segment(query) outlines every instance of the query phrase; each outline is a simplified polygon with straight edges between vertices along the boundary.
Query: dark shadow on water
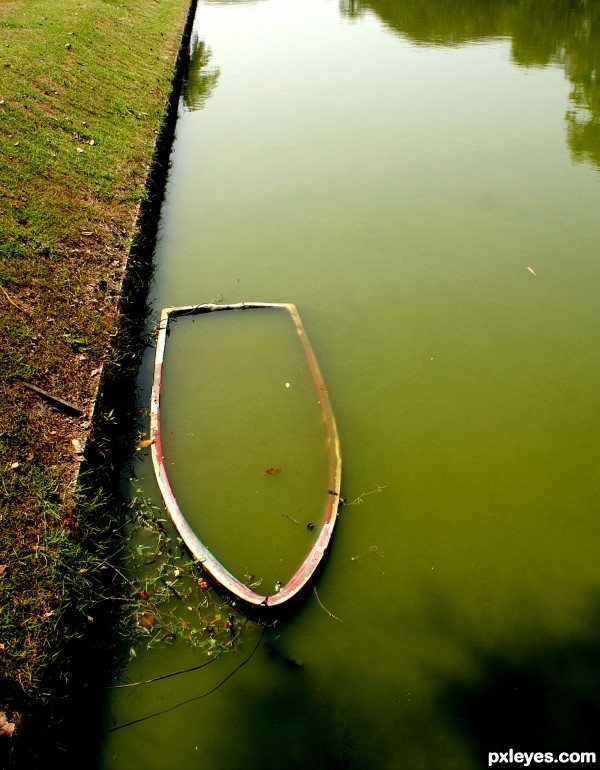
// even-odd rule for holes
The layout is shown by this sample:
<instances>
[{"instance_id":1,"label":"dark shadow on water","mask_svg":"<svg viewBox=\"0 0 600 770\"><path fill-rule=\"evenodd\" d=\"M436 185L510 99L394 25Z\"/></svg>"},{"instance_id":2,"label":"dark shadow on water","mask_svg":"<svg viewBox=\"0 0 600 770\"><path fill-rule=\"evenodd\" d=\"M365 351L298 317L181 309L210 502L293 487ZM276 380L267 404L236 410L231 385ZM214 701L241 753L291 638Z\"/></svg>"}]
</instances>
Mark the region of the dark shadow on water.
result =
<instances>
[{"instance_id":1,"label":"dark shadow on water","mask_svg":"<svg viewBox=\"0 0 600 770\"><path fill-rule=\"evenodd\" d=\"M474 653L475 668L472 678L443 681L440 688L440 703L446 712L454 715L465 738L475 746L480 757L486 757L488 752L505 752L511 749L524 752L569 752L597 751L600 758L600 605L589 613L586 633L569 639L559 640L546 637L541 632L537 641L505 651L497 649Z\"/></svg>"},{"instance_id":2,"label":"dark shadow on water","mask_svg":"<svg viewBox=\"0 0 600 770\"><path fill-rule=\"evenodd\" d=\"M398 712L402 717L386 714L384 704L378 709L373 693L381 692L381 704L398 702L402 685L391 670L389 680L373 681L368 671L362 671L350 661L340 661L336 672L318 672L319 644L315 645L313 660L298 661L294 654L293 632L287 635L285 627L273 630L258 653L268 671L259 689L238 680L230 703L229 723L236 740L221 770L232 770L241 765L247 770L268 767L273 770L351 768L425 770L475 770L488 766L488 752L553 752L556 758L562 752L594 752L600 760L600 599L594 601L580 632L559 638L518 611L509 644L485 646L473 638L468 626L441 595L427 598L428 616L425 621L434 625L442 644L460 650L468 662L459 675L439 669L424 672L424 677L433 684L428 699ZM391 699L390 686L399 692ZM577 765L559 762L565 769ZM523 634L515 629L522 624Z\"/></svg>"}]
</instances>

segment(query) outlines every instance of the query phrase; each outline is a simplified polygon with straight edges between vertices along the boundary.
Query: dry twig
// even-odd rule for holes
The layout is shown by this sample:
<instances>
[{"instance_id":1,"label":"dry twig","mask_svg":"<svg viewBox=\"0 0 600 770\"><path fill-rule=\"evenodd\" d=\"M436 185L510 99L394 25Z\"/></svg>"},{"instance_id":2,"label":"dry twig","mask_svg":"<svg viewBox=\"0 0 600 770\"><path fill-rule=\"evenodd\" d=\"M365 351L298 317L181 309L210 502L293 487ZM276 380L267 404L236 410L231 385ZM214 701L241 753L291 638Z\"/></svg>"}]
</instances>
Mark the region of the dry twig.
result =
<instances>
[{"instance_id":1,"label":"dry twig","mask_svg":"<svg viewBox=\"0 0 600 770\"><path fill-rule=\"evenodd\" d=\"M328 610L327 609L322 603L319 597L317 592L316 587L313 587L313 590L318 602L321 607L328 615L334 619L340 621L338 622L343 622L340 618L336 616Z\"/></svg>"}]
</instances>

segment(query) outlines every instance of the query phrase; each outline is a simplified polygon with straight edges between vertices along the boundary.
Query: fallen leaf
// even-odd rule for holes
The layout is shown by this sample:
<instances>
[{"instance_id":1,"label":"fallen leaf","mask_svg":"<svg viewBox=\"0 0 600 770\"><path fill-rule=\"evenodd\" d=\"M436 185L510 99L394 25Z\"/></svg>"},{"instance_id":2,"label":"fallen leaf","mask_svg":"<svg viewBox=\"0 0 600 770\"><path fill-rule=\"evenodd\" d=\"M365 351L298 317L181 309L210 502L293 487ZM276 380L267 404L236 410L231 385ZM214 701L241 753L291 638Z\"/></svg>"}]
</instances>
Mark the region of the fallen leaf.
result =
<instances>
[{"instance_id":1,"label":"fallen leaf","mask_svg":"<svg viewBox=\"0 0 600 770\"><path fill-rule=\"evenodd\" d=\"M137 616L137 621L139 625L146 628L150 628L154 625L156 618L155 616L149 613L142 613Z\"/></svg>"},{"instance_id":2,"label":"fallen leaf","mask_svg":"<svg viewBox=\"0 0 600 770\"><path fill-rule=\"evenodd\" d=\"M265 474L268 475L273 475L277 473L281 470L281 468L275 467L271 467L267 469L266 468Z\"/></svg>"},{"instance_id":3,"label":"fallen leaf","mask_svg":"<svg viewBox=\"0 0 600 770\"><path fill-rule=\"evenodd\" d=\"M0 564L0 577L2 577L5 573L7 569L7 565Z\"/></svg>"},{"instance_id":4,"label":"fallen leaf","mask_svg":"<svg viewBox=\"0 0 600 770\"><path fill-rule=\"evenodd\" d=\"M537 277L537 275L533 268L528 266L527 269L530 273Z\"/></svg>"},{"instance_id":5,"label":"fallen leaf","mask_svg":"<svg viewBox=\"0 0 600 770\"><path fill-rule=\"evenodd\" d=\"M76 438L75 438L71 440L71 442L77 454L81 454L83 453L83 449L80 441Z\"/></svg>"},{"instance_id":6,"label":"fallen leaf","mask_svg":"<svg viewBox=\"0 0 600 770\"><path fill-rule=\"evenodd\" d=\"M13 722L9 722L4 714L2 714L3 719L0 723L0 735L4 735L9 738L11 737L14 732L15 728L15 724Z\"/></svg>"},{"instance_id":7,"label":"fallen leaf","mask_svg":"<svg viewBox=\"0 0 600 770\"><path fill-rule=\"evenodd\" d=\"M154 443L154 439L152 438L150 439L146 439L139 442L137 448L138 451L149 446Z\"/></svg>"}]
</instances>

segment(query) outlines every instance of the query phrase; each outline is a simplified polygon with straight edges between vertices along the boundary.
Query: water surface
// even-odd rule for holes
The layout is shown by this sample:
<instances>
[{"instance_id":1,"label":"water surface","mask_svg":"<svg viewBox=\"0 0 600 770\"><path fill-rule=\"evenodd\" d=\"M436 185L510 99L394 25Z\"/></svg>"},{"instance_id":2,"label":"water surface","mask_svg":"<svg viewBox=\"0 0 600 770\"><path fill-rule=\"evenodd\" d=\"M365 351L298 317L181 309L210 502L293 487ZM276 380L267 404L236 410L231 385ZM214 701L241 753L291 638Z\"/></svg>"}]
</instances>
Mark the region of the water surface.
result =
<instances>
[{"instance_id":1,"label":"water surface","mask_svg":"<svg viewBox=\"0 0 600 770\"><path fill-rule=\"evenodd\" d=\"M284 308L261 308L206 313L170 321L163 365L161 396L161 431L166 473L180 510L205 546L240 581L260 584L254 589L266 596L273 594L276 583L286 584L299 567L318 536L331 495L330 441L320 397L291 314Z\"/></svg>"},{"instance_id":2,"label":"water surface","mask_svg":"<svg viewBox=\"0 0 600 770\"><path fill-rule=\"evenodd\" d=\"M330 768L475 770L487 765L487 751L588 751L599 711L598 668L600 433L597 287L600 283L600 142L597 82L600 12L596 3L390 1L262 0L255 2L199 2L187 89L182 100L157 251L153 307L215 301L291 301L297 305L327 383L342 440L344 507L324 569L296 612L265 632L250 625L238 649L198 672L111 697L109 726L161 713L105 737L99 768ZM183 641L139 652L126 675L133 680L190 666L202 656ZM136 471L148 494L156 495L147 458ZM149 397L150 351L140 377L141 398ZM259 640L257 651L221 688L198 701L250 655ZM233 487L241 511L247 503L244 491Z\"/></svg>"}]
</instances>

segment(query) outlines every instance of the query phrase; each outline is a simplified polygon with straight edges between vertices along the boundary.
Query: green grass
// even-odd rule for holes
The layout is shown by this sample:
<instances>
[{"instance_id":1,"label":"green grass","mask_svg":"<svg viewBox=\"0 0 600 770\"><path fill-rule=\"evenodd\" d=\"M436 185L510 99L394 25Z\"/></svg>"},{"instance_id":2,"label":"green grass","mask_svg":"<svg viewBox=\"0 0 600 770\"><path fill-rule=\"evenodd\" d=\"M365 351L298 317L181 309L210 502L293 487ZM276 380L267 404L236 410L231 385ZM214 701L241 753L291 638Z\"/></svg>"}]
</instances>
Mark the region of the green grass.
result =
<instances>
[{"instance_id":1,"label":"green grass","mask_svg":"<svg viewBox=\"0 0 600 770\"><path fill-rule=\"evenodd\" d=\"M22 731L36 703L54 699L61 690L73 644L86 640L110 571L112 514L92 493L83 493L76 483L80 462L72 440L87 444L100 367L105 366L119 318L119 301L140 207L147 195L146 182L163 122L190 0L6 0L0 4L0 232L0 578L0 708ZM80 419L57 411L21 385L22 378L82 408ZM8 740L0 734L0 756ZM103 422L100 406L94 421Z\"/></svg>"}]
</instances>

